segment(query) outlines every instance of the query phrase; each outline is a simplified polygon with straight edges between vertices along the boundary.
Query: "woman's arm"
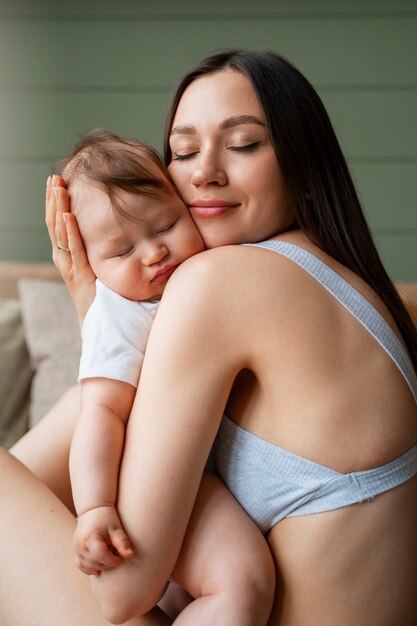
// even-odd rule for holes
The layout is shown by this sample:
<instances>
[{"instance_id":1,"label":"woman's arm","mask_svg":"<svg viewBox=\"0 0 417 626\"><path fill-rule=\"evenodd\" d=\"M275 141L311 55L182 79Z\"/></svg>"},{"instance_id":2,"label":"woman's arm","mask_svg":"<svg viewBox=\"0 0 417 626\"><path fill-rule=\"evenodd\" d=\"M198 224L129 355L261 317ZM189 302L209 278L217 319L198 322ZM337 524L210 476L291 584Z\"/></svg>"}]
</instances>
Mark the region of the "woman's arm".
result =
<instances>
[{"instance_id":1,"label":"woman's arm","mask_svg":"<svg viewBox=\"0 0 417 626\"><path fill-rule=\"evenodd\" d=\"M70 212L70 198L63 179L59 176L53 176L48 178L46 190L46 222L52 245L52 255L54 263L58 269L68 289L76 309L81 327L87 311L95 296L95 277L88 260L77 224L76 218Z\"/></svg>"},{"instance_id":2,"label":"woman's arm","mask_svg":"<svg viewBox=\"0 0 417 626\"><path fill-rule=\"evenodd\" d=\"M104 613L110 621L127 619L135 614L147 612L159 600L178 556L199 486L204 467L217 431L232 384L238 372L249 365L245 359L245 343L240 335L235 308L228 305L228 283L233 284L233 272L226 278L222 266L224 252L210 251L186 261L169 282L150 335L137 395L129 422L119 484L118 510L123 524L132 542L135 554L118 569L103 573L92 581L94 591ZM211 259L214 253L221 260L213 265Z\"/></svg>"}]
</instances>

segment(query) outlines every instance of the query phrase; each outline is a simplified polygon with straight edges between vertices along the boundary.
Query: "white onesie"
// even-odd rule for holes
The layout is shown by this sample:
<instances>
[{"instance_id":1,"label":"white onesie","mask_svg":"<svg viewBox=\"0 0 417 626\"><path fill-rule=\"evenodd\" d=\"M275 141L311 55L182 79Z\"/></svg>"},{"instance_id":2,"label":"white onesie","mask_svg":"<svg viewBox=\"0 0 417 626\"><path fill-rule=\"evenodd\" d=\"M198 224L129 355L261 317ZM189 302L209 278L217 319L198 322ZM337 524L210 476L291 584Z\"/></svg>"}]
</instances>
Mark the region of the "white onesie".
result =
<instances>
[{"instance_id":1,"label":"white onesie","mask_svg":"<svg viewBox=\"0 0 417 626\"><path fill-rule=\"evenodd\" d=\"M82 350L79 374L79 381L95 377L104 377L129 383L137 388L145 350L151 327L160 301L144 302L139 302L128 300L113 291L97 279L96 284L96 296L86 315L82 330Z\"/></svg>"}]
</instances>

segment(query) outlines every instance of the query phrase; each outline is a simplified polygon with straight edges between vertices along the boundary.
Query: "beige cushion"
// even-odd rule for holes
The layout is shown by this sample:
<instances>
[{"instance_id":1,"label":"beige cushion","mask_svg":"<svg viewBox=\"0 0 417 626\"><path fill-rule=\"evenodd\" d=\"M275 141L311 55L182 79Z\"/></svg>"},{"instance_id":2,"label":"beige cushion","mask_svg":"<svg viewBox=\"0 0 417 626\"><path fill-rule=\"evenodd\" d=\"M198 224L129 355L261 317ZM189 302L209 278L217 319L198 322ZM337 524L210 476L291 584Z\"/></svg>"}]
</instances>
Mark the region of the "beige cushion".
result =
<instances>
[{"instance_id":1,"label":"beige cushion","mask_svg":"<svg viewBox=\"0 0 417 626\"><path fill-rule=\"evenodd\" d=\"M0 299L0 396L1 400L0 407L0 445L8 448L27 431L28 416L28 406L29 392L32 374L29 356L25 342L19 301L15 299Z\"/></svg>"},{"instance_id":2,"label":"beige cushion","mask_svg":"<svg viewBox=\"0 0 417 626\"><path fill-rule=\"evenodd\" d=\"M29 421L30 427L37 423L64 392L77 382L79 361L81 349L81 337L76 313L64 284L59 282L35 279L21 279L18 283L26 341L34 371L30 400Z\"/></svg>"}]
</instances>

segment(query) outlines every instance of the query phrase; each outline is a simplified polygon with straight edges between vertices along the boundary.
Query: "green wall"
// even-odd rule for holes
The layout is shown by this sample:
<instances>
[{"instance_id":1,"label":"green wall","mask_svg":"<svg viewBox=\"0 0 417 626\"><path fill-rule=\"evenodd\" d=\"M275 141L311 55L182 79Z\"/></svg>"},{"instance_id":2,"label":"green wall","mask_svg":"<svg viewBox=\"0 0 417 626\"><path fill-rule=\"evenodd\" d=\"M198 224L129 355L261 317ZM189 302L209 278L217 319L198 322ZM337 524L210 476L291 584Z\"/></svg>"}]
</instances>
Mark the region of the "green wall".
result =
<instances>
[{"instance_id":1,"label":"green wall","mask_svg":"<svg viewBox=\"0 0 417 626\"><path fill-rule=\"evenodd\" d=\"M208 51L223 47L271 48L283 54L299 67L317 88L329 112L350 165L382 256L394 280L417 280L417 87L417 0L135 0L73 0L69 3L46 0L0 0L0 260L50 260L50 248L44 223L43 206L44 184L52 162L69 147L73 135L95 126L109 127L122 134L135 135L160 147L162 125L171 87L184 70Z\"/></svg>"}]
</instances>

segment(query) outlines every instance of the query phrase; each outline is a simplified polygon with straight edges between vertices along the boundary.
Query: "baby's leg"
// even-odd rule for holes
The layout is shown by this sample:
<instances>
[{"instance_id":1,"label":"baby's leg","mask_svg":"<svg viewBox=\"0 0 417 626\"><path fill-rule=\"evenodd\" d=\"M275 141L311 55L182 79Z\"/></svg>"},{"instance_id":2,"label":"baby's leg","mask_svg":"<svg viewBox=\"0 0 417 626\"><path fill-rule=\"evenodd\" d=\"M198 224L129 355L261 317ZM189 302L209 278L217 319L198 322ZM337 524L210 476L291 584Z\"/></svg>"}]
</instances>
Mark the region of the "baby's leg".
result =
<instances>
[{"instance_id":1,"label":"baby's leg","mask_svg":"<svg viewBox=\"0 0 417 626\"><path fill-rule=\"evenodd\" d=\"M259 530L246 514L221 481L214 475L205 472L181 552L173 573L173 578L196 599L187 606L173 623L179 626L193 625L206 626L261 626L267 623L272 606L275 589L275 573L273 561L266 541Z\"/></svg>"},{"instance_id":2,"label":"baby's leg","mask_svg":"<svg viewBox=\"0 0 417 626\"><path fill-rule=\"evenodd\" d=\"M77 384L69 390L61 397L44 418L10 449L10 453L17 458L37 476L67 507L70 511L74 513L69 473L69 453L74 430L80 411L80 388Z\"/></svg>"}]
</instances>

